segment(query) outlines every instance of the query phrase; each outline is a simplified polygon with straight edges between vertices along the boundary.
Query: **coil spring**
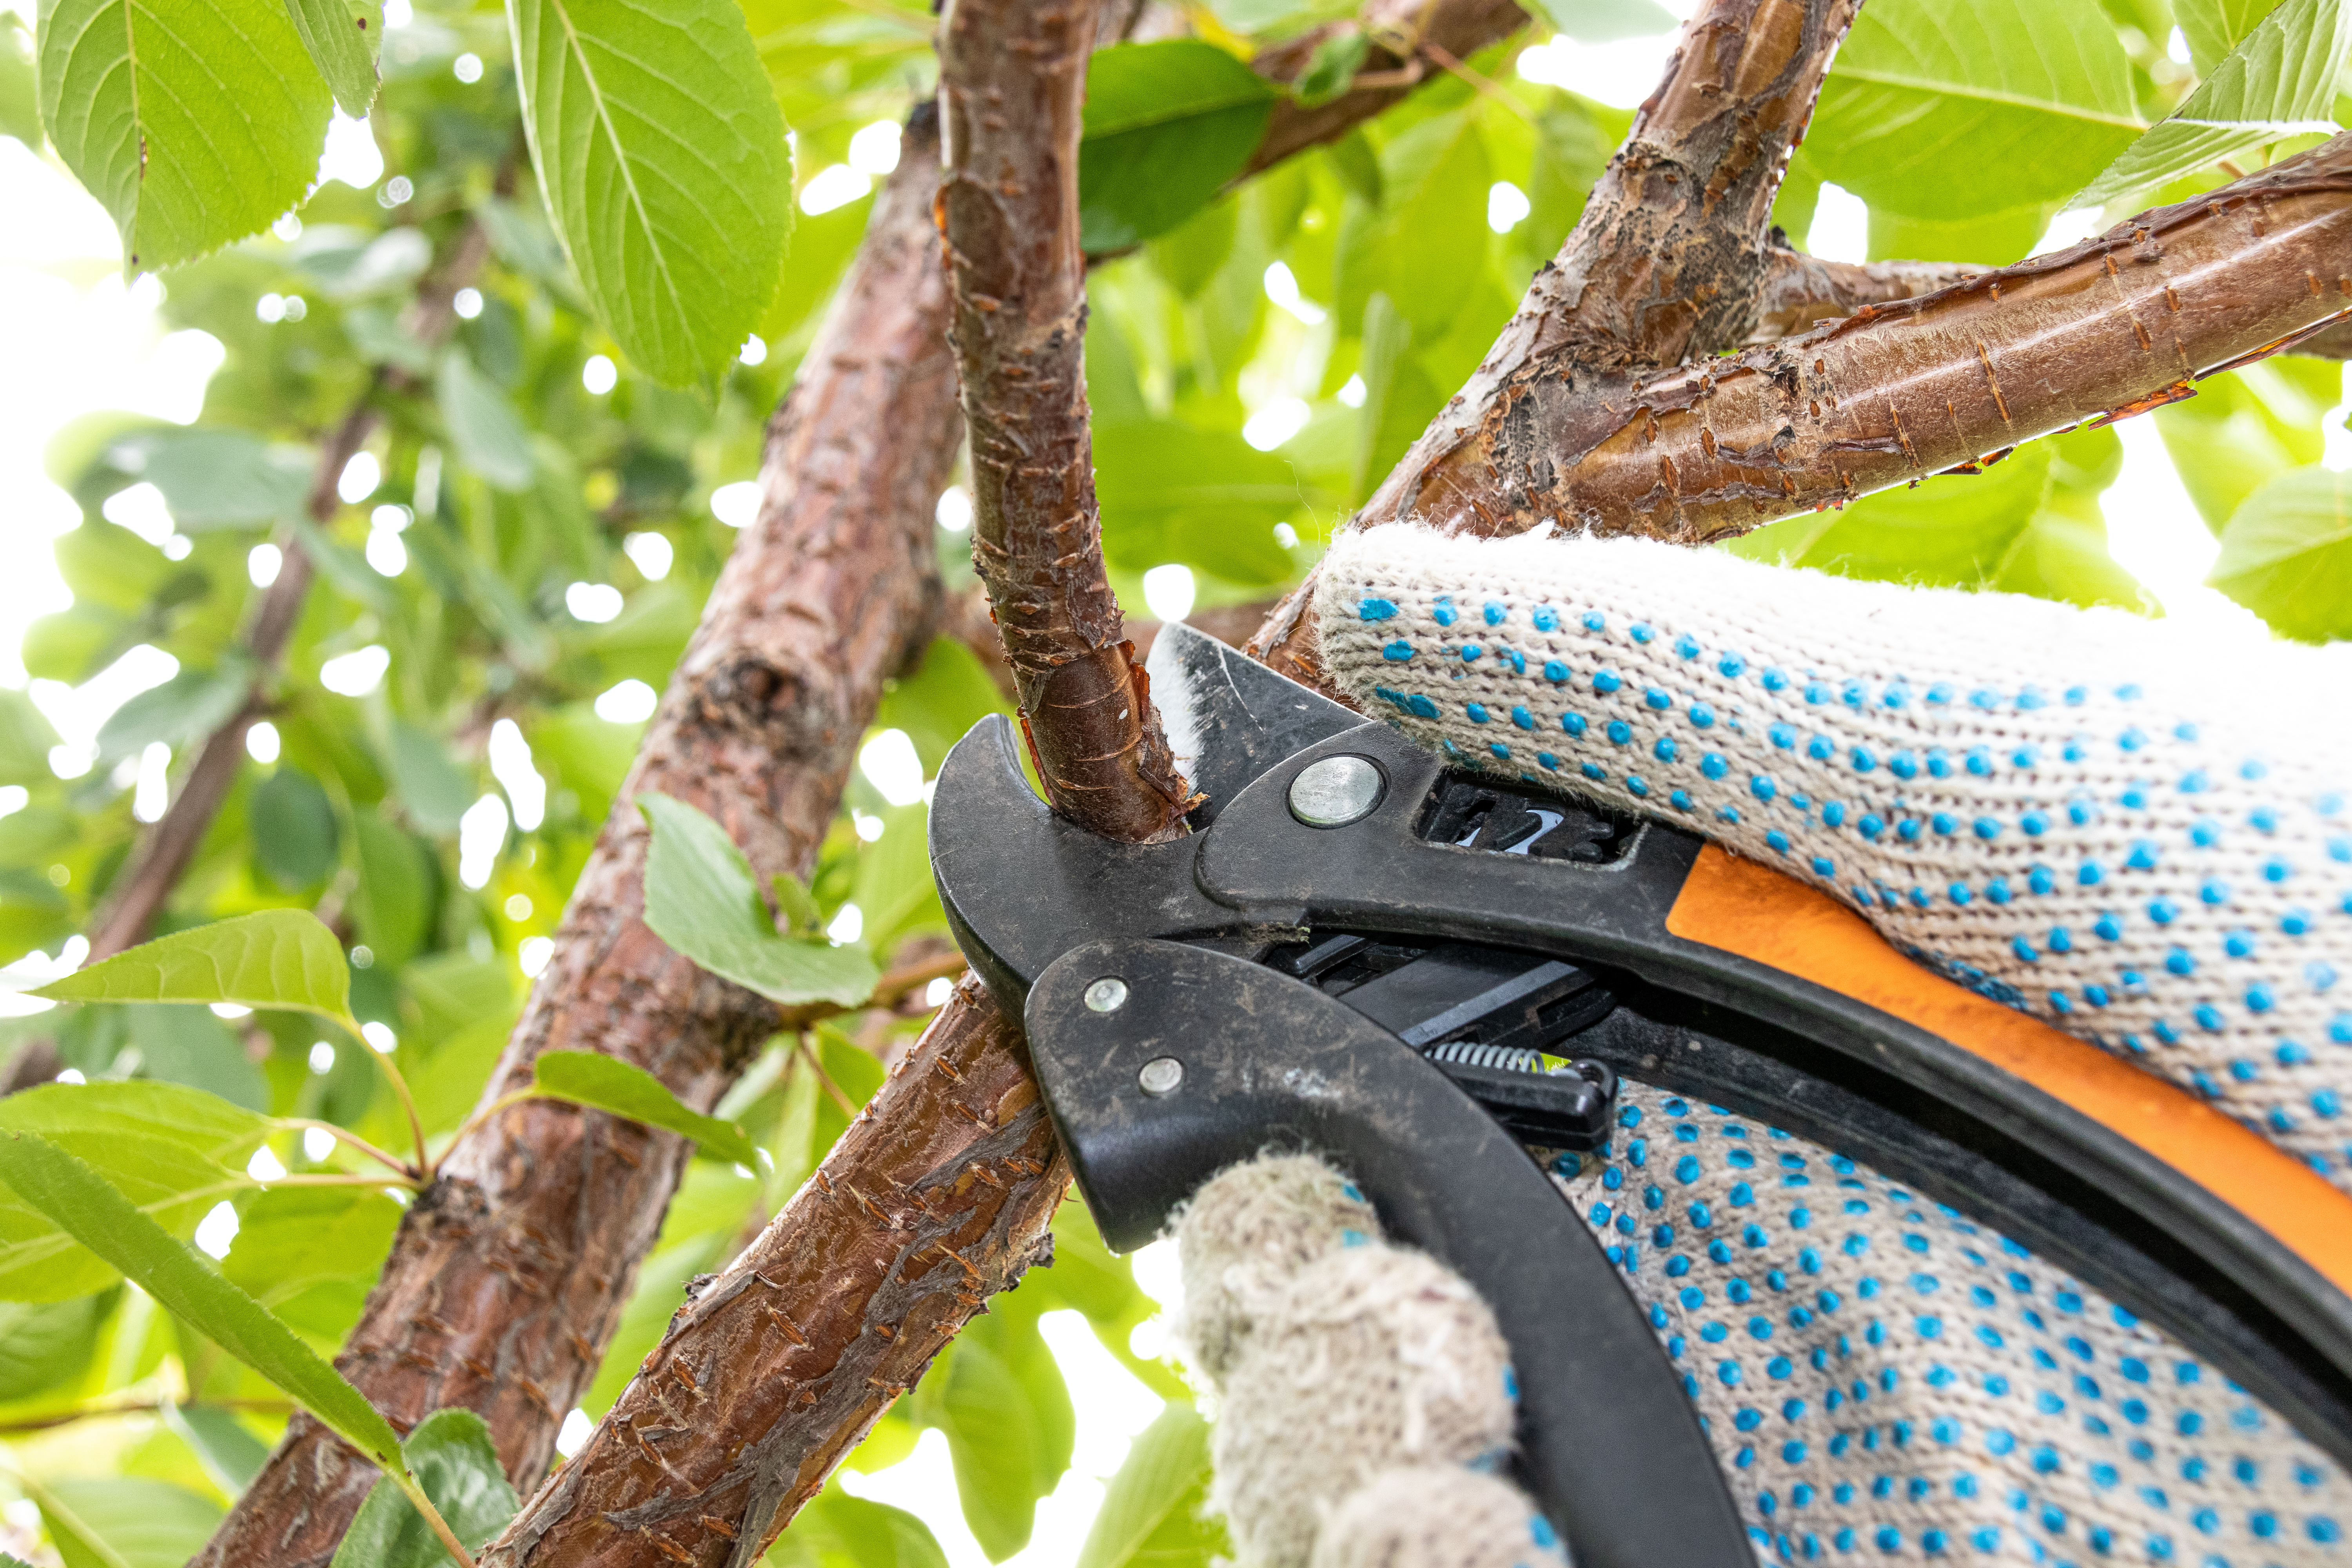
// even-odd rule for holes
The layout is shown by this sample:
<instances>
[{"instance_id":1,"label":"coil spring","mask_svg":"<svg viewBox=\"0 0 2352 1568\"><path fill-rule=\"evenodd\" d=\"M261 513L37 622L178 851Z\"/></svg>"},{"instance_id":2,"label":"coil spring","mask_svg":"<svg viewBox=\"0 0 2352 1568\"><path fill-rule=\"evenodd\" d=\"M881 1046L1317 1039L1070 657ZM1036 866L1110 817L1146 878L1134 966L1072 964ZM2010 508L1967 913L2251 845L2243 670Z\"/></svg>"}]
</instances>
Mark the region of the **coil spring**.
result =
<instances>
[{"instance_id":1,"label":"coil spring","mask_svg":"<svg viewBox=\"0 0 2352 1568\"><path fill-rule=\"evenodd\" d=\"M1540 1055L1534 1050L1502 1047L1465 1040L1445 1042L1430 1047L1425 1054L1432 1061L1541 1075L1545 1069Z\"/></svg>"}]
</instances>

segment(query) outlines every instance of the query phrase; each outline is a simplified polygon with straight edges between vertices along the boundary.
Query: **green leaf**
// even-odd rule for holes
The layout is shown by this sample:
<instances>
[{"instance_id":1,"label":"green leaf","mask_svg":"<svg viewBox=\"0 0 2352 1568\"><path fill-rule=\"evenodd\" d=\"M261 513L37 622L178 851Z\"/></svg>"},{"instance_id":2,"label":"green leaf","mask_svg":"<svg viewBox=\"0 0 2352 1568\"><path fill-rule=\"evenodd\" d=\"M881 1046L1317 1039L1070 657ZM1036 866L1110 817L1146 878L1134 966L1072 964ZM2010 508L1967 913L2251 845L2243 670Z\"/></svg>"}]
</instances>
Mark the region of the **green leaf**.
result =
<instances>
[{"instance_id":1,"label":"green leaf","mask_svg":"<svg viewBox=\"0 0 2352 1568\"><path fill-rule=\"evenodd\" d=\"M54 728L25 692L0 687L0 784L47 784L54 776L48 765L48 752L61 742Z\"/></svg>"},{"instance_id":2,"label":"green leaf","mask_svg":"<svg viewBox=\"0 0 2352 1568\"><path fill-rule=\"evenodd\" d=\"M947 1568L947 1558L927 1525L920 1519L898 1508L848 1495L835 1481L831 1483L797 1515L766 1556L771 1568Z\"/></svg>"},{"instance_id":3,"label":"green leaf","mask_svg":"<svg viewBox=\"0 0 2352 1568\"><path fill-rule=\"evenodd\" d=\"M269 879L288 892L299 891L320 884L337 866L340 835L332 805L320 784L304 771L289 763L280 764L251 793L247 826L256 860Z\"/></svg>"},{"instance_id":4,"label":"green leaf","mask_svg":"<svg viewBox=\"0 0 2352 1568\"><path fill-rule=\"evenodd\" d=\"M152 941L29 993L56 1001L170 1002L226 1003L257 1008L278 1008L307 1012L357 1028L348 1011L349 969L340 944L325 925L308 910L271 910L233 918Z\"/></svg>"},{"instance_id":5,"label":"green leaf","mask_svg":"<svg viewBox=\"0 0 2352 1568\"><path fill-rule=\"evenodd\" d=\"M1675 16L1652 0L1536 0L1535 9L1554 29L1581 43L1604 43L1622 38L1654 36L1675 30Z\"/></svg>"},{"instance_id":6,"label":"green leaf","mask_svg":"<svg viewBox=\"0 0 2352 1568\"><path fill-rule=\"evenodd\" d=\"M1823 175L1878 207L1925 219L1955 220L2069 197L2145 130L2133 97L2127 60L2110 21L2095 0L1982 0L1962 6L1938 0L1876 0L1858 15L1828 77L1804 152Z\"/></svg>"},{"instance_id":7,"label":"green leaf","mask_svg":"<svg viewBox=\"0 0 2352 1568\"><path fill-rule=\"evenodd\" d=\"M1291 578L1297 566L1274 536L1274 527L1299 510L1307 497L1291 464L1278 454L1257 452L1232 430L1202 430L1171 420L1099 425L1094 434L1105 554L1115 567L1140 572L1169 562L1194 565L1235 583L1273 585Z\"/></svg>"},{"instance_id":8,"label":"green leaf","mask_svg":"<svg viewBox=\"0 0 2352 1568\"><path fill-rule=\"evenodd\" d=\"M1370 294L1384 291L1421 342L1442 337L1485 274L1491 234L1485 218L1492 170L1475 109L1463 109L1425 120L1393 138L1381 153L1383 199L1378 210L1351 201L1343 215L1339 243L1337 304L1339 319L1351 328L1360 321Z\"/></svg>"},{"instance_id":9,"label":"green leaf","mask_svg":"<svg viewBox=\"0 0 2352 1568\"><path fill-rule=\"evenodd\" d=\"M120 1291L110 1290L48 1303L0 1302L0 1402L17 1402L79 1377L92 1359L107 1318L120 1303Z\"/></svg>"},{"instance_id":10,"label":"green leaf","mask_svg":"<svg viewBox=\"0 0 2352 1568\"><path fill-rule=\"evenodd\" d=\"M220 1268L226 1279L270 1305L314 1284L333 1279L373 1282L389 1250L404 1210L381 1190L352 1187L279 1186L263 1192L239 1211L239 1228Z\"/></svg>"},{"instance_id":11,"label":"green leaf","mask_svg":"<svg viewBox=\"0 0 2352 1568\"><path fill-rule=\"evenodd\" d=\"M435 386L444 425L461 462L498 489L513 491L527 489L532 480L535 463L529 434L504 395L478 373L462 349L454 346L444 352Z\"/></svg>"},{"instance_id":12,"label":"green leaf","mask_svg":"<svg viewBox=\"0 0 2352 1568\"><path fill-rule=\"evenodd\" d=\"M34 38L22 21L13 12L0 16L0 134L14 136L37 154L45 145L37 99L37 81L33 61Z\"/></svg>"},{"instance_id":13,"label":"green leaf","mask_svg":"<svg viewBox=\"0 0 2352 1568\"><path fill-rule=\"evenodd\" d=\"M358 1392L254 1299L207 1267L84 1162L40 1136L15 1131L0 1134L0 1179L78 1241L131 1279L159 1304L297 1401L378 1466L396 1474L400 1467L399 1442L389 1425Z\"/></svg>"},{"instance_id":14,"label":"green leaf","mask_svg":"<svg viewBox=\"0 0 2352 1568\"><path fill-rule=\"evenodd\" d=\"M1121 249L1170 230L1213 198L1244 165L1259 142L1278 91L1230 53L1200 40L1172 39L1151 43L1118 45L1095 52L1089 64L1079 170L1081 245L1091 253Z\"/></svg>"},{"instance_id":15,"label":"green leaf","mask_svg":"<svg viewBox=\"0 0 2352 1568\"><path fill-rule=\"evenodd\" d=\"M852 1006L870 995L879 973L863 949L834 946L822 939L781 936L761 899L748 861L721 826L693 806L647 791L636 798L652 831L644 879L646 925L667 942L704 968L788 1006L824 1000Z\"/></svg>"},{"instance_id":16,"label":"green leaf","mask_svg":"<svg viewBox=\"0 0 2352 1568\"><path fill-rule=\"evenodd\" d=\"M1068 1458L1066 1447L1051 1477L1045 1476L1046 1456L1039 1452L1042 1412L1034 1393L993 1342L1004 1337L992 1330L993 1320L982 1320L961 1334L919 1386L918 1421L941 1430L948 1441L962 1512L976 1539L992 1562L1002 1562L1029 1543L1037 1500L1051 1491Z\"/></svg>"},{"instance_id":17,"label":"green leaf","mask_svg":"<svg viewBox=\"0 0 2352 1568\"><path fill-rule=\"evenodd\" d=\"M258 230L302 201L316 174L331 101L279 0L57 0L43 9L38 28L42 118L58 153L115 221L131 269L154 269L183 262Z\"/></svg>"},{"instance_id":18,"label":"green leaf","mask_svg":"<svg viewBox=\"0 0 2352 1568\"><path fill-rule=\"evenodd\" d=\"M2280 0L2173 0L2173 14L2189 46L2192 64L2200 77L2210 75L2216 65L2259 25L2278 5Z\"/></svg>"},{"instance_id":19,"label":"green leaf","mask_svg":"<svg viewBox=\"0 0 2352 1568\"><path fill-rule=\"evenodd\" d=\"M437 736L395 719L392 721L383 756L399 798L413 824L427 834L444 837L456 832L463 814L478 798L474 784Z\"/></svg>"},{"instance_id":20,"label":"green leaf","mask_svg":"<svg viewBox=\"0 0 2352 1568\"><path fill-rule=\"evenodd\" d=\"M635 1065L593 1052L566 1050L541 1053L534 1062L534 1079L538 1091L677 1132L699 1142L709 1153L751 1167L757 1163L756 1149L739 1125L691 1110L654 1076Z\"/></svg>"},{"instance_id":21,"label":"green leaf","mask_svg":"<svg viewBox=\"0 0 2352 1568\"><path fill-rule=\"evenodd\" d=\"M267 1113L271 1106L268 1084L261 1070L247 1055L243 1042L205 1007L184 1005L134 1005L128 1008L130 1037L142 1055L142 1073L148 1078L199 1089L256 1113Z\"/></svg>"},{"instance_id":22,"label":"green leaf","mask_svg":"<svg viewBox=\"0 0 2352 1568\"><path fill-rule=\"evenodd\" d=\"M1226 1549L1223 1530L1202 1516L1212 1470L1207 1424L1189 1404L1172 1402L1131 1444L1128 1456L1107 1487L1105 1496L1076 1560L1075 1568L1205 1568Z\"/></svg>"},{"instance_id":23,"label":"green leaf","mask_svg":"<svg viewBox=\"0 0 2352 1568\"><path fill-rule=\"evenodd\" d=\"M1864 579L1972 588L1986 586L2042 506L2050 486L2051 446L2045 442L2029 446L1977 475L1942 475L1927 479L1916 489L1899 489L1867 496L1839 511L1807 514L1768 526L1725 546L1734 554Z\"/></svg>"},{"instance_id":24,"label":"green leaf","mask_svg":"<svg viewBox=\"0 0 2352 1568\"><path fill-rule=\"evenodd\" d=\"M2221 534L2221 548L2207 581L2287 637L2315 642L2352 637L2352 477L2321 468L2286 473L2264 485L2239 507Z\"/></svg>"},{"instance_id":25,"label":"green leaf","mask_svg":"<svg viewBox=\"0 0 2352 1568\"><path fill-rule=\"evenodd\" d=\"M306 500L316 457L303 448L272 445L245 431L197 426L142 431L118 441L106 450L109 462L158 487L179 530L189 533L270 523L296 513Z\"/></svg>"},{"instance_id":26,"label":"green leaf","mask_svg":"<svg viewBox=\"0 0 2352 1568\"><path fill-rule=\"evenodd\" d=\"M875 729L901 729L911 738L927 776L935 776L948 752L981 719L992 713L1012 713L1012 707L971 647L955 637L939 637L927 646L919 667L888 685L874 720Z\"/></svg>"},{"instance_id":27,"label":"green leaf","mask_svg":"<svg viewBox=\"0 0 2352 1568\"><path fill-rule=\"evenodd\" d=\"M215 668L201 669L184 667L169 680L130 698L107 719L97 737L101 765L139 754L146 745L158 741L176 747L188 741L208 735L237 712L253 693L253 669L242 658L230 657Z\"/></svg>"},{"instance_id":28,"label":"green leaf","mask_svg":"<svg viewBox=\"0 0 2352 1568\"><path fill-rule=\"evenodd\" d=\"M2198 384L2198 396L2161 407L2154 416L2176 470L2204 522L2218 535L2244 500L2275 476L2319 461L2326 447L2321 420L2341 398L2342 371L2337 363L2277 355L2241 370L2207 377Z\"/></svg>"},{"instance_id":29,"label":"green leaf","mask_svg":"<svg viewBox=\"0 0 2352 1568\"><path fill-rule=\"evenodd\" d=\"M1318 44L1293 86L1294 94L1303 106L1317 107L1345 94L1370 51L1370 37L1361 31L1350 29L1335 33Z\"/></svg>"},{"instance_id":30,"label":"green leaf","mask_svg":"<svg viewBox=\"0 0 2352 1568\"><path fill-rule=\"evenodd\" d=\"M513 1517L519 1506L481 1416L469 1410L444 1407L418 1423L401 1447L413 1473L454 1534L471 1550L486 1545ZM452 1561L446 1547L404 1495L388 1478L373 1485L332 1558L332 1568L436 1568Z\"/></svg>"},{"instance_id":31,"label":"green leaf","mask_svg":"<svg viewBox=\"0 0 2352 1568\"><path fill-rule=\"evenodd\" d=\"M183 1487L151 1479L128 1477L110 1479L64 1479L28 1486L66 1568L178 1568L201 1550L222 1519L222 1510L211 1500Z\"/></svg>"},{"instance_id":32,"label":"green leaf","mask_svg":"<svg viewBox=\"0 0 2352 1568\"><path fill-rule=\"evenodd\" d=\"M383 29L382 6L373 0L285 0L286 8L320 74L329 83L338 107L353 119L365 117L379 85L376 62Z\"/></svg>"},{"instance_id":33,"label":"green leaf","mask_svg":"<svg viewBox=\"0 0 2352 1568\"><path fill-rule=\"evenodd\" d=\"M362 809L354 814L353 824L360 875L352 907L361 941L370 948L377 963L398 969L421 951L435 924L436 867L426 848L408 833L385 822L373 811Z\"/></svg>"},{"instance_id":34,"label":"green leaf","mask_svg":"<svg viewBox=\"0 0 2352 1568\"><path fill-rule=\"evenodd\" d=\"M269 1447L241 1423L234 1411L215 1405L165 1404L163 1414L166 1422L196 1454L200 1462L223 1490L236 1496L250 1484L266 1464Z\"/></svg>"},{"instance_id":35,"label":"green leaf","mask_svg":"<svg viewBox=\"0 0 2352 1568\"><path fill-rule=\"evenodd\" d=\"M620 0L509 0L508 11L529 139L550 215L599 320L631 360L656 380L676 385L723 371L756 326L774 291L792 224L793 176L782 118L739 6L730 0L674 0L655 11Z\"/></svg>"},{"instance_id":36,"label":"green leaf","mask_svg":"<svg viewBox=\"0 0 2352 1568\"><path fill-rule=\"evenodd\" d=\"M2288 136L2338 129L2331 116L2338 78L2352 43L2352 10L2337 0L2285 0L2221 60L2173 114L2147 132L2072 200L2071 206L2092 206L2138 195Z\"/></svg>"}]
</instances>

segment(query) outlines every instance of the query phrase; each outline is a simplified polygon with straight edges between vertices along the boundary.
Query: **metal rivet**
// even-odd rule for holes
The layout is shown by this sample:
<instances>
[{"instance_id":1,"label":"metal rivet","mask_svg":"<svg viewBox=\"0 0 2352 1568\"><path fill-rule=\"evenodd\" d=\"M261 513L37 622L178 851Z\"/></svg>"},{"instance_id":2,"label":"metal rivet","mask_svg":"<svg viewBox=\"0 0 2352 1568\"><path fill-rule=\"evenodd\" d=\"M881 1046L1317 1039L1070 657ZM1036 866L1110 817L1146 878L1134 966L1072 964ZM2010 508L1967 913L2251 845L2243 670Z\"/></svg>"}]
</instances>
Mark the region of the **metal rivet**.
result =
<instances>
[{"instance_id":1,"label":"metal rivet","mask_svg":"<svg viewBox=\"0 0 2352 1568\"><path fill-rule=\"evenodd\" d=\"M1384 777L1371 760L1357 755L1338 755L1318 760L1302 770L1292 781L1287 800L1293 816L1302 823L1321 828L1347 826L1369 815L1379 803L1384 789Z\"/></svg>"},{"instance_id":2,"label":"metal rivet","mask_svg":"<svg viewBox=\"0 0 2352 1568\"><path fill-rule=\"evenodd\" d=\"M1181 1062L1173 1057L1161 1057L1147 1061L1139 1071L1138 1082L1143 1092L1155 1097L1163 1097L1175 1091L1181 1085L1185 1072Z\"/></svg>"},{"instance_id":3,"label":"metal rivet","mask_svg":"<svg viewBox=\"0 0 2352 1568\"><path fill-rule=\"evenodd\" d=\"M1121 1007L1128 998L1129 989L1123 981L1115 977L1104 977L1091 984L1084 994L1085 1004L1089 1009L1098 1013L1110 1013Z\"/></svg>"}]
</instances>

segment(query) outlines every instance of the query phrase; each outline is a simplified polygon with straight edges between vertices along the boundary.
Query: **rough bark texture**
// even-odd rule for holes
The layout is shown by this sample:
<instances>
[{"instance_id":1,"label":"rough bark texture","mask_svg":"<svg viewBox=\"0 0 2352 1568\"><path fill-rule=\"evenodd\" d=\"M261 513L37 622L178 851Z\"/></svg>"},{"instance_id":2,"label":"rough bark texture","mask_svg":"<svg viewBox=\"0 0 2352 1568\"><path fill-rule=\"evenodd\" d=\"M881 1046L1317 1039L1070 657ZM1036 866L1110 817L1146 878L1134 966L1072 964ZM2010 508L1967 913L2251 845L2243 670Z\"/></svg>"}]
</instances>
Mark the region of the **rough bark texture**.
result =
<instances>
[{"instance_id":1,"label":"rough bark texture","mask_svg":"<svg viewBox=\"0 0 2352 1568\"><path fill-rule=\"evenodd\" d=\"M667 1563L748 1568L890 1404L993 1291L1009 1287L1050 1246L1046 1228L1068 1181L1014 1026L970 979L782 1213L724 1272L695 1292L588 1444L529 1504L481 1561L484 1568L520 1568L527 1563L602 1568Z\"/></svg>"},{"instance_id":2,"label":"rough bark texture","mask_svg":"<svg viewBox=\"0 0 2352 1568\"><path fill-rule=\"evenodd\" d=\"M2095 240L1913 300L1857 312L1805 335L1660 374L1627 378L1556 374L1500 387L1476 430L1396 491L1396 509L1496 534L1547 524L1698 542L1954 468L2095 416L2124 416L2191 395L2199 376L2264 352L2352 307L2352 136L2345 136L2203 197L2141 215Z\"/></svg>"},{"instance_id":3,"label":"rough bark texture","mask_svg":"<svg viewBox=\"0 0 2352 1568\"><path fill-rule=\"evenodd\" d=\"M1084 384L1085 261L1078 239L1077 162L1085 73L1097 11L1090 0L957 0L941 18L940 88L946 170L937 205L954 297L952 340L959 356L971 457L974 563L993 607L1018 689L1024 729L1052 805L1070 819L1112 837L1137 843L1179 830L1190 791L1171 754L1104 572Z\"/></svg>"},{"instance_id":4,"label":"rough bark texture","mask_svg":"<svg viewBox=\"0 0 2352 1568\"><path fill-rule=\"evenodd\" d=\"M946 306L928 210L937 170L935 142L918 126L797 387L771 426L760 521L739 541L567 910L554 950L485 1096L526 1083L541 1049L593 1049L645 1066L688 1102L707 1109L775 1026L773 1005L699 971L643 926L640 878L646 836L631 798L650 788L689 801L723 822L762 875L810 868L885 679L921 646L939 599L931 537L933 509L955 456L954 371L940 336ZM338 1366L402 1430L436 1407L457 1405L484 1414L509 1473L527 1493L545 1472L557 1427L593 1373L689 1151L677 1137L548 1100L511 1107L450 1151L441 1180L407 1213L383 1277ZM324 1564L376 1472L306 1417L298 1420L198 1563Z\"/></svg>"},{"instance_id":5,"label":"rough bark texture","mask_svg":"<svg viewBox=\"0 0 2352 1568\"><path fill-rule=\"evenodd\" d=\"M1880 306L1924 295L1969 280L1991 269L1987 266L1904 260L1856 263L1826 261L1776 243L1768 250L1757 322L1747 340L1752 346L1792 336L1829 321L1850 315L1864 305Z\"/></svg>"},{"instance_id":6,"label":"rough bark texture","mask_svg":"<svg viewBox=\"0 0 2352 1568\"><path fill-rule=\"evenodd\" d=\"M1513 0L1374 0L1355 21L1329 24L1259 54L1251 68L1266 79L1288 85L1306 70L1318 46L1340 29L1363 31L1374 40L1357 75L1369 83L1312 108L1286 96L1276 104L1262 142L1244 170L1243 179L1307 148L1333 142L1410 94L1421 81L1510 36L1528 23L1528 14Z\"/></svg>"}]
</instances>

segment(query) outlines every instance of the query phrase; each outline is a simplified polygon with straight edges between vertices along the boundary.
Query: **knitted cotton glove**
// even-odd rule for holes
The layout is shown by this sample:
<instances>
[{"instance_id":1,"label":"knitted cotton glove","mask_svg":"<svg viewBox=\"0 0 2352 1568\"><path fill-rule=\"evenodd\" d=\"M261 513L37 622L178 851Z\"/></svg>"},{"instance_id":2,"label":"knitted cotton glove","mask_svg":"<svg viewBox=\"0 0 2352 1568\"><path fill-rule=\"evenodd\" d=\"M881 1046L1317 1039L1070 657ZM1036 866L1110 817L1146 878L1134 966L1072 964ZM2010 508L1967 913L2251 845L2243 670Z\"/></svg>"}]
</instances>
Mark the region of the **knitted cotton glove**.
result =
<instances>
[{"instance_id":1,"label":"knitted cotton glove","mask_svg":"<svg viewBox=\"0 0 2352 1568\"><path fill-rule=\"evenodd\" d=\"M2138 618L2026 601L1846 583L1637 542L1455 542L1394 526L1340 538L1325 563L1318 607L1327 663L1367 706L1465 763L1675 819L1841 896L1924 963L2200 1090L2347 1185L2339 1098L2352 1056L2352 1018L2329 999L2352 932L2342 653L2183 644ZM2335 1563L2352 1562L2352 1479L2278 1417L2163 1332L2011 1240L1839 1153L1768 1125L1628 1080L1615 1138L1598 1154L1560 1156L1555 1178L1620 1268L1696 1405L1760 1555L1768 1560Z\"/></svg>"},{"instance_id":2,"label":"knitted cotton glove","mask_svg":"<svg viewBox=\"0 0 2352 1568\"><path fill-rule=\"evenodd\" d=\"M1409 525L1341 535L1324 563L1317 605L1326 663L1366 707L1470 766L1675 820L1853 903L1895 944L1967 985L2083 1037L2205 1096L2352 1191L2352 1014L2337 982L2352 961L2352 655L2271 643L2222 648L2134 616L2015 597L1844 581L1640 541L1454 540Z\"/></svg>"},{"instance_id":3,"label":"knitted cotton glove","mask_svg":"<svg viewBox=\"0 0 2352 1568\"><path fill-rule=\"evenodd\" d=\"M1268 1155L1230 1169L1206 1183L1180 1217L1176 1229L1185 1294L1176 1341L1192 1373L1218 1400L1211 1506L1225 1516L1242 1568L1566 1568L1552 1528L1517 1489L1486 1474L1508 1453L1515 1410L1507 1348L1486 1305L1462 1279L1427 1256L1385 1244L1363 1195L1328 1165L1310 1157Z\"/></svg>"}]
</instances>

